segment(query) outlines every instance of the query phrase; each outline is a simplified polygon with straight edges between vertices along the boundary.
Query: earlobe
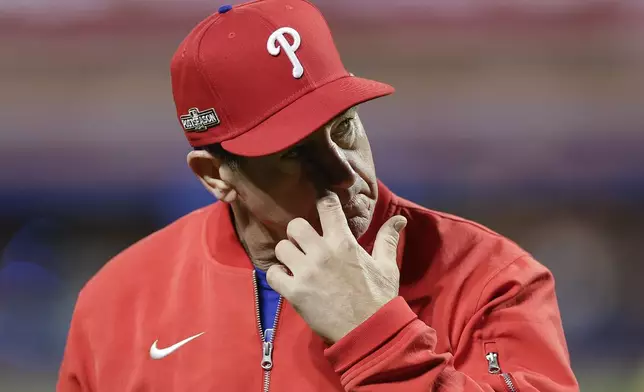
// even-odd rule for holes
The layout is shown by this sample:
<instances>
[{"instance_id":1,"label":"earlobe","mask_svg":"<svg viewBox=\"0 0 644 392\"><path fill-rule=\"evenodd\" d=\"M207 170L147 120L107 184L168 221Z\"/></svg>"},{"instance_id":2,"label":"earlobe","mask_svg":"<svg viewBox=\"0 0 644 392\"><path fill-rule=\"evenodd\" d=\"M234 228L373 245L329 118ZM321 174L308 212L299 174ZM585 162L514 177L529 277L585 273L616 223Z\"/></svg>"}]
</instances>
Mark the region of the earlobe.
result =
<instances>
[{"instance_id":1,"label":"earlobe","mask_svg":"<svg viewBox=\"0 0 644 392\"><path fill-rule=\"evenodd\" d=\"M204 183L207 189L211 191L216 198L222 201L229 203L235 200L237 195L236 190L223 180L211 177L206 177L201 179Z\"/></svg>"},{"instance_id":2,"label":"earlobe","mask_svg":"<svg viewBox=\"0 0 644 392\"><path fill-rule=\"evenodd\" d=\"M192 171L199 179L206 189L218 199L225 202L229 203L235 200L237 196L236 190L228 183L221 179L220 172L221 163L207 151L201 150L194 150L189 153L187 157L187 162Z\"/></svg>"},{"instance_id":3,"label":"earlobe","mask_svg":"<svg viewBox=\"0 0 644 392\"><path fill-rule=\"evenodd\" d=\"M221 192L221 196L216 198L222 201L228 203L232 203L237 197L237 191L231 188L230 190L223 192Z\"/></svg>"},{"instance_id":4,"label":"earlobe","mask_svg":"<svg viewBox=\"0 0 644 392\"><path fill-rule=\"evenodd\" d=\"M210 179L205 181L212 185L207 186L207 189L211 190L211 192L217 199L226 203L232 203L237 197L237 191L224 182L220 180ZM221 183L224 186L220 186Z\"/></svg>"}]
</instances>

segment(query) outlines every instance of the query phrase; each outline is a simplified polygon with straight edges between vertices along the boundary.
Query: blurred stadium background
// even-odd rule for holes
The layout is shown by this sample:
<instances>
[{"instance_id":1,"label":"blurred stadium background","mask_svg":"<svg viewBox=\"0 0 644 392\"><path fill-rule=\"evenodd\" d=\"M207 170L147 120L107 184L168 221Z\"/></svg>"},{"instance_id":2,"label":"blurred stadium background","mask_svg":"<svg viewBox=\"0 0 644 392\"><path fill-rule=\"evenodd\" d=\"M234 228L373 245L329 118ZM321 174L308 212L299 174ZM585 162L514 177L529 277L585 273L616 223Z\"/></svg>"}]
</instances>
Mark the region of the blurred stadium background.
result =
<instances>
[{"instance_id":1,"label":"blurred stadium background","mask_svg":"<svg viewBox=\"0 0 644 392\"><path fill-rule=\"evenodd\" d=\"M521 243L554 272L574 368L584 391L644 391L644 18L644 0L315 0L328 17L347 67L352 73L389 82L397 88L396 95L363 106L362 115L372 143L380 178L399 194L424 205L477 220ZM0 0L0 287L0 391L52 391L75 298L80 288L108 259L133 242L190 211L213 201L185 166L188 145L175 118L169 82L169 60L180 41L195 24L222 4L203 0Z\"/></svg>"}]
</instances>

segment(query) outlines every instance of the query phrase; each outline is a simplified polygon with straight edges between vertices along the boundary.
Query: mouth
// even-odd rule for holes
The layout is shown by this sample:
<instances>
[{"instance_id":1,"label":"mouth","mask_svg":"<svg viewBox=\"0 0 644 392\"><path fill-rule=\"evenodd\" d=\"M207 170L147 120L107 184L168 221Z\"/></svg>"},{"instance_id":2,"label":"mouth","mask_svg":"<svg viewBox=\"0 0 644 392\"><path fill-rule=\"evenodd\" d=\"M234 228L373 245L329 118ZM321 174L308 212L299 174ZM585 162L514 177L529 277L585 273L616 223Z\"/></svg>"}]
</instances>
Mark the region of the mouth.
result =
<instances>
[{"instance_id":1,"label":"mouth","mask_svg":"<svg viewBox=\"0 0 644 392\"><path fill-rule=\"evenodd\" d=\"M369 207L368 203L365 202L363 195L359 194L352 198L349 202L342 204L342 209L346 217L349 218L357 216L362 216L368 213Z\"/></svg>"}]
</instances>

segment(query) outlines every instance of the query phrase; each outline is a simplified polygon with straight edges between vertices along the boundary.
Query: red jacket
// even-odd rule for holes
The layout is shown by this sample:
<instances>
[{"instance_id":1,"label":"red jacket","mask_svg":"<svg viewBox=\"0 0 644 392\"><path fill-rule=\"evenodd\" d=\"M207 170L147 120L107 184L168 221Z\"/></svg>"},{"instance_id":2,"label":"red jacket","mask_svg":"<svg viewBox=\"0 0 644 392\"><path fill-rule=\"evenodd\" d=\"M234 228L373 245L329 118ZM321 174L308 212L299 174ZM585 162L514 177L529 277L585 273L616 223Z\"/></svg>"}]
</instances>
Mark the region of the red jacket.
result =
<instances>
[{"instance_id":1,"label":"red jacket","mask_svg":"<svg viewBox=\"0 0 644 392\"><path fill-rule=\"evenodd\" d=\"M264 391L303 391L555 391L568 392L579 391L570 364L551 273L518 246L503 237L470 221L426 209L393 195L382 184L372 226L359 241L369 252L379 227L393 214L404 214L409 222L399 245L400 295L344 338L329 348L314 334L288 303L284 302L274 336L273 367L267 373L261 366L263 346L259 333L251 263L237 239L226 204L218 203L194 212L132 246L109 262L83 289L77 300L57 389L62 392ZM162 350L201 332L205 332L161 359L151 359L151 346Z\"/></svg>"}]
</instances>

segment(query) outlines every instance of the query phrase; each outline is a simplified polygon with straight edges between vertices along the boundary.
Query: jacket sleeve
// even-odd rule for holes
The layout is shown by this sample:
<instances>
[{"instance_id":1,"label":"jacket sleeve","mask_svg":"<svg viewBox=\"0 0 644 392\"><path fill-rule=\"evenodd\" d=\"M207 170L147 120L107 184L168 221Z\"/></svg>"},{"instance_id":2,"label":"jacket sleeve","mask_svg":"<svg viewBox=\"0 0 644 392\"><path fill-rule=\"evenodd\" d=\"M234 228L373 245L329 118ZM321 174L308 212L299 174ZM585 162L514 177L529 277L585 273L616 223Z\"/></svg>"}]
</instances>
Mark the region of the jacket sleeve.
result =
<instances>
[{"instance_id":1,"label":"jacket sleeve","mask_svg":"<svg viewBox=\"0 0 644 392\"><path fill-rule=\"evenodd\" d=\"M59 376L56 389L57 392L90 392L91 390L88 381L88 372L85 370L93 365L87 361L90 360L87 338L83 329L83 322L80 307L80 298L76 305L69 330L63 360L59 372Z\"/></svg>"},{"instance_id":2,"label":"jacket sleeve","mask_svg":"<svg viewBox=\"0 0 644 392\"><path fill-rule=\"evenodd\" d=\"M444 392L451 391L476 392L480 391L527 392L577 392L579 388L571 367L555 294L553 277L548 270L526 255L514 261L485 283L482 292L474 293L469 299L477 303L473 315L466 325L456 346L448 353L435 353L437 339L435 330L417 317L401 296L392 300L369 319L324 352L340 378L346 391L373 391ZM489 366L498 363L499 369Z\"/></svg>"}]
</instances>

